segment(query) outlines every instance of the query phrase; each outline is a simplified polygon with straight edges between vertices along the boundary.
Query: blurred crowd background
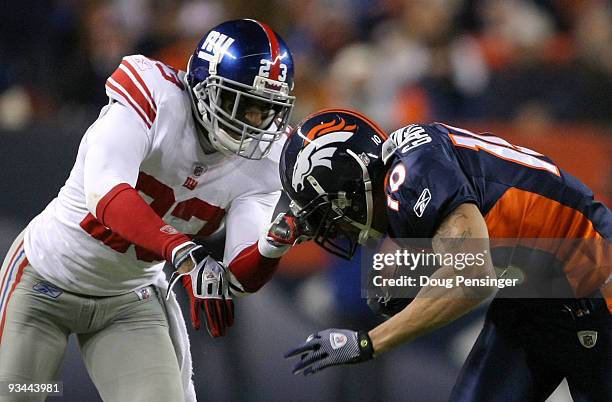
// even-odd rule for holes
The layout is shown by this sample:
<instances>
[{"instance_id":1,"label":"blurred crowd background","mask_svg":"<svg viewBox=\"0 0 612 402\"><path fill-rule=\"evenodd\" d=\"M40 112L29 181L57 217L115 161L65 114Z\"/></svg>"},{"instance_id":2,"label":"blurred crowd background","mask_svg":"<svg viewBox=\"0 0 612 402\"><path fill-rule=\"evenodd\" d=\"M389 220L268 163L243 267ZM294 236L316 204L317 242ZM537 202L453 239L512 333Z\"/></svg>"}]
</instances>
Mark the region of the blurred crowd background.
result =
<instances>
[{"instance_id":1,"label":"blurred crowd background","mask_svg":"<svg viewBox=\"0 0 612 402\"><path fill-rule=\"evenodd\" d=\"M15 236L56 194L72 167L80 138L105 103L104 82L124 55L140 53L183 69L197 42L209 28L229 18L255 18L267 22L286 40L294 55L296 74L294 124L319 107L354 107L376 119L385 129L392 130L413 122L441 121L478 130L491 131L514 142L550 155L557 163L586 182L608 206L612 195L612 1L600 0L255 0L195 1L144 0L11 0L3 2L0 29L0 166L2 189L0 200L0 247L6 251ZM445 401L479 324L481 312L373 362L345 370L329 370L309 379L290 376L290 364L282 361L282 353L314 330L331 326L365 328L377 323L360 296L358 266L331 258L309 245L298 246L284 261L278 275L262 292L238 302L238 324L227 339L211 340L204 333L192 333L197 389L202 400L239 401L332 400ZM63 369L65 400L98 400L73 343Z\"/></svg>"},{"instance_id":2,"label":"blurred crowd background","mask_svg":"<svg viewBox=\"0 0 612 402\"><path fill-rule=\"evenodd\" d=\"M142 53L184 70L187 58L203 32L224 19L248 16L266 21L288 41L296 59L298 107L296 117L325 105L349 104L362 109L390 129L410 121L483 119L609 122L612 117L612 13L609 0L254 0L247 1L93 0L24 0L5 2L0 30L0 91L3 95L2 124L15 127L54 118L61 111L91 107L96 109L105 102L104 92L99 89L124 54Z\"/></svg>"}]
</instances>

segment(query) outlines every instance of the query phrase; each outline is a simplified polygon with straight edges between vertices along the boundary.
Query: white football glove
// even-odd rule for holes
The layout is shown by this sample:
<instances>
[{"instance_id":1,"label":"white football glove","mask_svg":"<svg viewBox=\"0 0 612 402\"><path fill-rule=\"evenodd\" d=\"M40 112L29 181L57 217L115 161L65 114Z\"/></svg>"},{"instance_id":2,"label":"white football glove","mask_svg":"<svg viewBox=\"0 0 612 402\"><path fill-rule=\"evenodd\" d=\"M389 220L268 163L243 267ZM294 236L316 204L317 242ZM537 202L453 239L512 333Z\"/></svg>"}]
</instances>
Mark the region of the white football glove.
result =
<instances>
[{"instance_id":1,"label":"white football glove","mask_svg":"<svg viewBox=\"0 0 612 402\"><path fill-rule=\"evenodd\" d=\"M224 336L228 327L233 326L234 316L234 305L229 290L229 284L226 270L222 265L207 254L202 246L195 246L177 260L175 267L180 267L188 257L194 262L194 267L191 271L185 272L174 271L170 279L168 295L176 283L180 280L190 296L191 306L191 316L193 327L197 330L201 327L200 313L203 309L205 314L207 330L212 337Z\"/></svg>"}]
</instances>

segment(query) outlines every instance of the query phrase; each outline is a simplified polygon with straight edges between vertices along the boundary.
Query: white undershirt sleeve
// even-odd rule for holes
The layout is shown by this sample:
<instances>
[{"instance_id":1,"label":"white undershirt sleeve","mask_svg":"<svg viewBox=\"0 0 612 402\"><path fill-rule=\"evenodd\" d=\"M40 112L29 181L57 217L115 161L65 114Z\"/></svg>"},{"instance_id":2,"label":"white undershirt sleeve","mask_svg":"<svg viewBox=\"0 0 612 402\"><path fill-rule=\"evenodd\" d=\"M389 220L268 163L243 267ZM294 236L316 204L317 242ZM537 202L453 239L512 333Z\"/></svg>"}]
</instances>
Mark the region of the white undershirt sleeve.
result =
<instances>
[{"instance_id":1,"label":"white undershirt sleeve","mask_svg":"<svg viewBox=\"0 0 612 402\"><path fill-rule=\"evenodd\" d=\"M272 219L272 215L274 211L281 194L279 190L274 192L263 194L255 194L233 200L226 217L226 238L223 262L226 267L243 249L254 244L267 229Z\"/></svg>"},{"instance_id":2,"label":"white undershirt sleeve","mask_svg":"<svg viewBox=\"0 0 612 402\"><path fill-rule=\"evenodd\" d=\"M121 183L126 183L135 188L138 177L140 165L146 156L150 145L147 127L131 110L119 103L112 103L108 108L90 128L87 133L87 149L84 164L84 189L87 209L95 216L97 204L112 188Z\"/></svg>"}]
</instances>

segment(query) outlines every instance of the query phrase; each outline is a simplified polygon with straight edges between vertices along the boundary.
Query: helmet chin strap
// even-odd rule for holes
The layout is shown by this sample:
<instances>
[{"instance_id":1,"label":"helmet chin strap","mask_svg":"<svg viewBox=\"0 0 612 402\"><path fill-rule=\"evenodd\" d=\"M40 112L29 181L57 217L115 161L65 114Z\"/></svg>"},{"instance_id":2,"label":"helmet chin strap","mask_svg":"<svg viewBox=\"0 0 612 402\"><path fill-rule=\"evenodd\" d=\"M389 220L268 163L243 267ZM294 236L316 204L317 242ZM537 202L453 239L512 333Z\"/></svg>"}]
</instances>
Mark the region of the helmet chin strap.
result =
<instances>
[{"instance_id":1,"label":"helmet chin strap","mask_svg":"<svg viewBox=\"0 0 612 402\"><path fill-rule=\"evenodd\" d=\"M370 238L378 239L382 238L382 234L374 229L371 228L373 213L373 207L372 184L367 168L361 158L351 150L347 148L347 153L353 157L362 169L362 174L364 185L366 204L366 211L367 213L365 226L359 223L354 221L351 223L355 226L360 229L358 240L358 244L365 244Z\"/></svg>"},{"instance_id":2,"label":"helmet chin strap","mask_svg":"<svg viewBox=\"0 0 612 402\"><path fill-rule=\"evenodd\" d=\"M207 132L205 128L200 124L196 124L196 129L199 143L202 149L205 154L210 154L218 152L218 150L211 143Z\"/></svg>"},{"instance_id":3,"label":"helmet chin strap","mask_svg":"<svg viewBox=\"0 0 612 402\"><path fill-rule=\"evenodd\" d=\"M200 145L205 154L209 154L217 152L217 150L213 145L210 140L208 131L205 126L202 115L200 113L201 106L200 108L199 104L200 100L196 99L194 92L193 94L194 89L192 89L187 81L187 75L183 76L183 81L187 89L192 105L192 115L197 124L195 124L198 140ZM188 69L191 62L191 57L188 63Z\"/></svg>"}]
</instances>

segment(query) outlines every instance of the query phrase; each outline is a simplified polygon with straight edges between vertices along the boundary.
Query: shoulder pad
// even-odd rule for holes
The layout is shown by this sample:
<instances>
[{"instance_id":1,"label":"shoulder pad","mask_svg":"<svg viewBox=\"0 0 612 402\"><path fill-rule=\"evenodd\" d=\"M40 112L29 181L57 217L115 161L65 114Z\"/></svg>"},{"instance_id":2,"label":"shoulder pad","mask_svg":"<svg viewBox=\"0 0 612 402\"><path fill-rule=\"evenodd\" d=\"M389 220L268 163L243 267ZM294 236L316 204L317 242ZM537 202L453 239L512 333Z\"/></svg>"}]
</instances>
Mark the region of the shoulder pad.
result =
<instances>
[{"instance_id":1,"label":"shoulder pad","mask_svg":"<svg viewBox=\"0 0 612 402\"><path fill-rule=\"evenodd\" d=\"M134 110L150 130L157 116L158 105L164 92L173 87L183 90L185 86L178 77L178 72L161 62L139 55L125 56L121 63L107 80L105 85L107 95L112 99L124 104ZM166 86L171 83L171 87Z\"/></svg>"}]
</instances>

